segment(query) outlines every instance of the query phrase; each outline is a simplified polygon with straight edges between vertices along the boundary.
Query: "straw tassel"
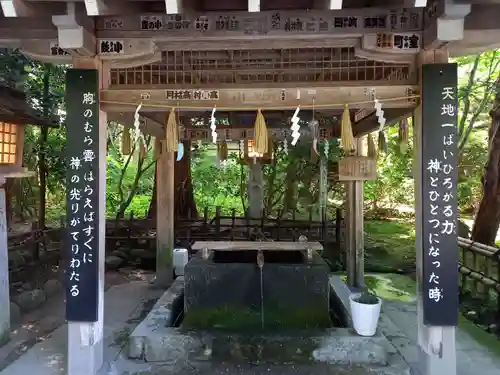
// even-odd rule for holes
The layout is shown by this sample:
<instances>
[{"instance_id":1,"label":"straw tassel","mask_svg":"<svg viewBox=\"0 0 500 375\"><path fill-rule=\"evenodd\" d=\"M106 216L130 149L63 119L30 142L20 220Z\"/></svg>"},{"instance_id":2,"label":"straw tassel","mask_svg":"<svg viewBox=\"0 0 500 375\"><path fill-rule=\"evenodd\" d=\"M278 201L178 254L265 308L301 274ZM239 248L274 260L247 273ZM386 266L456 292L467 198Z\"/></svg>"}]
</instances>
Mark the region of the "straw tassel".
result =
<instances>
[{"instance_id":1,"label":"straw tassel","mask_svg":"<svg viewBox=\"0 0 500 375\"><path fill-rule=\"evenodd\" d=\"M367 134L367 156L374 159L377 157L377 153L374 141L371 133Z\"/></svg>"},{"instance_id":2,"label":"straw tassel","mask_svg":"<svg viewBox=\"0 0 500 375\"><path fill-rule=\"evenodd\" d=\"M225 141L221 142L223 143L218 144L218 149L219 159L220 161L224 161L227 160L228 156L228 149L227 142Z\"/></svg>"},{"instance_id":3,"label":"straw tassel","mask_svg":"<svg viewBox=\"0 0 500 375\"><path fill-rule=\"evenodd\" d=\"M168 116L167 121L165 126L166 136L166 152L178 152L178 131L175 113L175 108L172 108Z\"/></svg>"},{"instance_id":4,"label":"straw tassel","mask_svg":"<svg viewBox=\"0 0 500 375\"><path fill-rule=\"evenodd\" d=\"M258 110L257 115L255 123L255 139L254 150L259 154L263 155L267 153L269 145L268 140L268 135L267 126L263 115L260 108Z\"/></svg>"},{"instance_id":5,"label":"straw tassel","mask_svg":"<svg viewBox=\"0 0 500 375\"><path fill-rule=\"evenodd\" d=\"M130 155L131 149L131 144L130 131L127 127L123 127L122 137L121 139L122 143L121 146L121 150L123 155Z\"/></svg>"},{"instance_id":6,"label":"straw tassel","mask_svg":"<svg viewBox=\"0 0 500 375\"><path fill-rule=\"evenodd\" d=\"M399 126L399 132L398 136L399 140L400 152L403 154L405 154L408 148L408 142L409 138L408 131L408 124L407 119L404 119L400 121Z\"/></svg>"},{"instance_id":7,"label":"straw tassel","mask_svg":"<svg viewBox=\"0 0 500 375\"><path fill-rule=\"evenodd\" d=\"M341 129L341 144L343 149L345 153L351 153L356 151L356 145L354 140L348 105L345 105L343 114L342 118Z\"/></svg>"},{"instance_id":8,"label":"straw tassel","mask_svg":"<svg viewBox=\"0 0 500 375\"><path fill-rule=\"evenodd\" d=\"M382 153L386 154L387 152L387 143L386 139L385 134L383 131L379 131L378 134L378 147L379 155Z\"/></svg>"}]
</instances>

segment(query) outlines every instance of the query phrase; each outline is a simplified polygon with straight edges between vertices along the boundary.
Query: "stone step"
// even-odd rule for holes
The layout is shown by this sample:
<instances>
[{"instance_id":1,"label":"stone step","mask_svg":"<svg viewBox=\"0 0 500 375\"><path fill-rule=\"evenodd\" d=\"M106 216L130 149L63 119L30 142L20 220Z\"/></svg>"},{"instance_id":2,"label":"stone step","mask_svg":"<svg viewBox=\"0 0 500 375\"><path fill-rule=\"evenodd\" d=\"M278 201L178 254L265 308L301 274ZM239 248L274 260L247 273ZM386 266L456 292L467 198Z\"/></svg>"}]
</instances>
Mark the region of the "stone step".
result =
<instances>
[{"instance_id":1,"label":"stone step","mask_svg":"<svg viewBox=\"0 0 500 375\"><path fill-rule=\"evenodd\" d=\"M191 361L214 361L214 363L225 361L247 363L251 362L283 364L290 363L365 364L386 366L388 362L388 353L389 343L383 335L379 334L373 337L362 337L357 335L349 329L330 329L321 333L305 332L301 333L258 335L240 335L223 331L217 332L182 332L179 328L158 327L141 337L140 358L150 362ZM130 343L137 348L137 336ZM132 351L128 353L139 353Z\"/></svg>"}]
</instances>

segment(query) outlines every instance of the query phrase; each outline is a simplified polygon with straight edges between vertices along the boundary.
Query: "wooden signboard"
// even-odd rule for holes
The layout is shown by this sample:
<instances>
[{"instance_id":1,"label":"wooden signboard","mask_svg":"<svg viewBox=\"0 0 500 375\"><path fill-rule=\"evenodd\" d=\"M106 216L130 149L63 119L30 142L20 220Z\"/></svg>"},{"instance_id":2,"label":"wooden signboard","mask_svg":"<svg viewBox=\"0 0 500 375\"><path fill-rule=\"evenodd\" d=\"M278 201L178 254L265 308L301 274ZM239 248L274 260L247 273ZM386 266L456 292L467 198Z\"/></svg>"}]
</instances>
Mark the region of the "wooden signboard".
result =
<instances>
[{"instance_id":1,"label":"wooden signboard","mask_svg":"<svg viewBox=\"0 0 500 375\"><path fill-rule=\"evenodd\" d=\"M99 251L98 235L97 231L99 227L98 214L100 209L98 196L99 186L99 137L103 136L99 131L99 98L98 71L89 69L69 69L66 75L67 87L66 91L67 129L67 160L68 164L67 181L67 233L65 245L68 258L66 273L66 317L67 321L94 322L98 320Z\"/></svg>"},{"instance_id":2,"label":"wooden signboard","mask_svg":"<svg viewBox=\"0 0 500 375\"><path fill-rule=\"evenodd\" d=\"M338 164L338 181L365 181L374 180L377 178L376 165L376 160L372 158L364 156L348 156L340 160Z\"/></svg>"},{"instance_id":3,"label":"wooden signboard","mask_svg":"<svg viewBox=\"0 0 500 375\"><path fill-rule=\"evenodd\" d=\"M457 244L457 230L458 210L457 202L458 166L457 132L458 110L457 77L457 64L428 64L422 66L422 142L422 189L421 193L422 227L422 248L417 250L423 252L423 272L422 283L424 324L431 326L457 326L459 315L459 290L458 285L459 275L458 270L459 262Z\"/></svg>"}]
</instances>

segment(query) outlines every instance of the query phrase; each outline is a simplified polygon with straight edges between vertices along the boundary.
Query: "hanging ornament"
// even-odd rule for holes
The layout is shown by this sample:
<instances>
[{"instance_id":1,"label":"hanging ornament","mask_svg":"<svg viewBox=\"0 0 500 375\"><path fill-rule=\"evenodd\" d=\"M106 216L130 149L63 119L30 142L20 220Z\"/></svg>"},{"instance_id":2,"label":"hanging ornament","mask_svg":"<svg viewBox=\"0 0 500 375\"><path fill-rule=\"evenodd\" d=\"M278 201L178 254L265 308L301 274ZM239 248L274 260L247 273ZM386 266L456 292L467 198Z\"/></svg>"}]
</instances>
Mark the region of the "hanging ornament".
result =
<instances>
[{"instance_id":1,"label":"hanging ornament","mask_svg":"<svg viewBox=\"0 0 500 375\"><path fill-rule=\"evenodd\" d=\"M123 129L121 141L121 151L123 155L130 155L131 149L130 129L124 126L123 125Z\"/></svg>"},{"instance_id":2,"label":"hanging ornament","mask_svg":"<svg viewBox=\"0 0 500 375\"><path fill-rule=\"evenodd\" d=\"M181 161L184 155L184 146L182 142L181 141L178 145L177 157L176 161Z\"/></svg>"},{"instance_id":3,"label":"hanging ornament","mask_svg":"<svg viewBox=\"0 0 500 375\"><path fill-rule=\"evenodd\" d=\"M228 154L228 149L226 141L222 141L222 142L218 144L217 149L219 155L219 159L220 161L224 161L227 160Z\"/></svg>"},{"instance_id":4,"label":"hanging ornament","mask_svg":"<svg viewBox=\"0 0 500 375\"><path fill-rule=\"evenodd\" d=\"M308 125L311 131L313 140L312 143L312 148L316 155L319 155L317 148L317 146L319 135L319 123L315 118L315 97L313 97L312 102L312 118Z\"/></svg>"},{"instance_id":5,"label":"hanging ornament","mask_svg":"<svg viewBox=\"0 0 500 375\"><path fill-rule=\"evenodd\" d=\"M408 142L409 138L408 131L408 123L407 119L404 119L399 122L399 127L398 138L399 142L400 150L401 153L405 154L408 148Z\"/></svg>"},{"instance_id":6,"label":"hanging ornament","mask_svg":"<svg viewBox=\"0 0 500 375\"><path fill-rule=\"evenodd\" d=\"M387 143L385 134L383 131L379 131L378 134L378 146L379 154L383 153L386 154L387 152Z\"/></svg>"},{"instance_id":7,"label":"hanging ornament","mask_svg":"<svg viewBox=\"0 0 500 375\"><path fill-rule=\"evenodd\" d=\"M325 139L324 148L324 154L326 158L327 160L329 156L329 143L327 139Z\"/></svg>"},{"instance_id":8,"label":"hanging ornament","mask_svg":"<svg viewBox=\"0 0 500 375\"><path fill-rule=\"evenodd\" d=\"M292 115L291 121L292 125L290 129L292 130L292 140L291 142L292 146L295 146L300 136L300 127L299 123L300 119L298 116L298 114L300 110L300 106L298 106L295 111L293 117Z\"/></svg>"},{"instance_id":9,"label":"hanging ornament","mask_svg":"<svg viewBox=\"0 0 500 375\"><path fill-rule=\"evenodd\" d=\"M178 134L178 130L175 112L175 108L172 108L167 118L167 121L165 127L166 151L167 152L177 152L179 147Z\"/></svg>"},{"instance_id":10,"label":"hanging ornament","mask_svg":"<svg viewBox=\"0 0 500 375\"><path fill-rule=\"evenodd\" d=\"M287 156L288 154L288 143L286 137L283 142L283 151Z\"/></svg>"},{"instance_id":11,"label":"hanging ornament","mask_svg":"<svg viewBox=\"0 0 500 375\"><path fill-rule=\"evenodd\" d=\"M244 140L240 140L239 143L239 147L240 159L244 158L245 154L245 142Z\"/></svg>"},{"instance_id":12,"label":"hanging ornament","mask_svg":"<svg viewBox=\"0 0 500 375\"><path fill-rule=\"evenodd\" d=\"M139 112L142 107L142 101L137 107L134 114L134 143L137 145L139 141L139 137L142 141L142 145L145 149L146 145L146 142L144 136L140 130L140 116Z\"/></svg>"},{"instance_id":13,"label":"hanging ornament","mask_svg":"<svg viewBox=\"0 0 500 375\"><path fill-rule=\"evenodd\" d=\"M371 158L375 159L377 155L375 144L371 133L367 134L367 156Z\"/></svg>"},{"instance_id":14,"label":"hanging ornament","mask_svg":"<svg viewBox=\"0 0 500 375\"><path fill-rule=\"evenodd\" d=\"M345 105L342 117L341 128L341 144L343 149L346 154L350 154L356 151L356 146L353 135L352 127L348 105Z\"/></svg>"},{"instance_id":15,"label":"hanging ornament","mask_svg":"<svg viewBox=\"0 0 500 375\"><path fill-rule=\"evenodd\" d=\"M255 128L255 139L253 147L254 147L254 151L258 154L262 156L268 152L269 143L268 138L268 132L266 123L263 115L260 108L258 110L257 115L254 126Z\"/></svg>"},{"instance_id":16,"label":"hanging ornament","mask_svg":"<svg viewBox=\"0 0 500 375\"><path fill-rule=\"evenodd\" d=\"M386 121L386 119L384 115L384 110L382 109L382 105L376 97L374 100L374 107L376 110L376 114L379 125L379 131L381 131L385 125Z\"/></svg>"},{"instance_id":17,"label":"hanging ornament","mask_svg":"<svg viewBox=\"0 0 500 375\"><path fill-rule=\"evenodd\" d=\"M211 135L212 137L212 142L216 144L217 138L216 125L216 121L215 116L216 108L214 105L214 107L211 114L210 123L210 128L212 131Z\"/></svg>"}]
</instances>

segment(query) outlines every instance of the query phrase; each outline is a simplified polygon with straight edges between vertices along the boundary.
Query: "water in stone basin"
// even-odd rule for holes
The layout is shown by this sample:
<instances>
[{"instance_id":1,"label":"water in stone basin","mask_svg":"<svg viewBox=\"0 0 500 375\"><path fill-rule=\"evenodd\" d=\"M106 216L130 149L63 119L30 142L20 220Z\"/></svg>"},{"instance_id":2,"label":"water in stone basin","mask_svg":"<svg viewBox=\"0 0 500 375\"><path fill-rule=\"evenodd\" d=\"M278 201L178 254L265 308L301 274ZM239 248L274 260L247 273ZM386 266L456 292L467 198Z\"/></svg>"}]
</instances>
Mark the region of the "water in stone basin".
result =
<instances>
[{"instance_id":1,"label":"water in stone basin","mask_svg":"<svg viewBox=\"0 0 500 375\"><path fill-rule=\"evenodd\" d=\"M235 331L287 330L318 329L344 326L345 320L330 297L331 293L328 277L329 268L319 255L314 252L309 260L300 251L266 251L262 253L264 259L262 268L257 263L258 251L248 250L246 251L214 251L209 259L198 257L191 259L185 268L184 315L181 326L185 328L210 329L223 329Z\"/></svg>"}]
</instances>

